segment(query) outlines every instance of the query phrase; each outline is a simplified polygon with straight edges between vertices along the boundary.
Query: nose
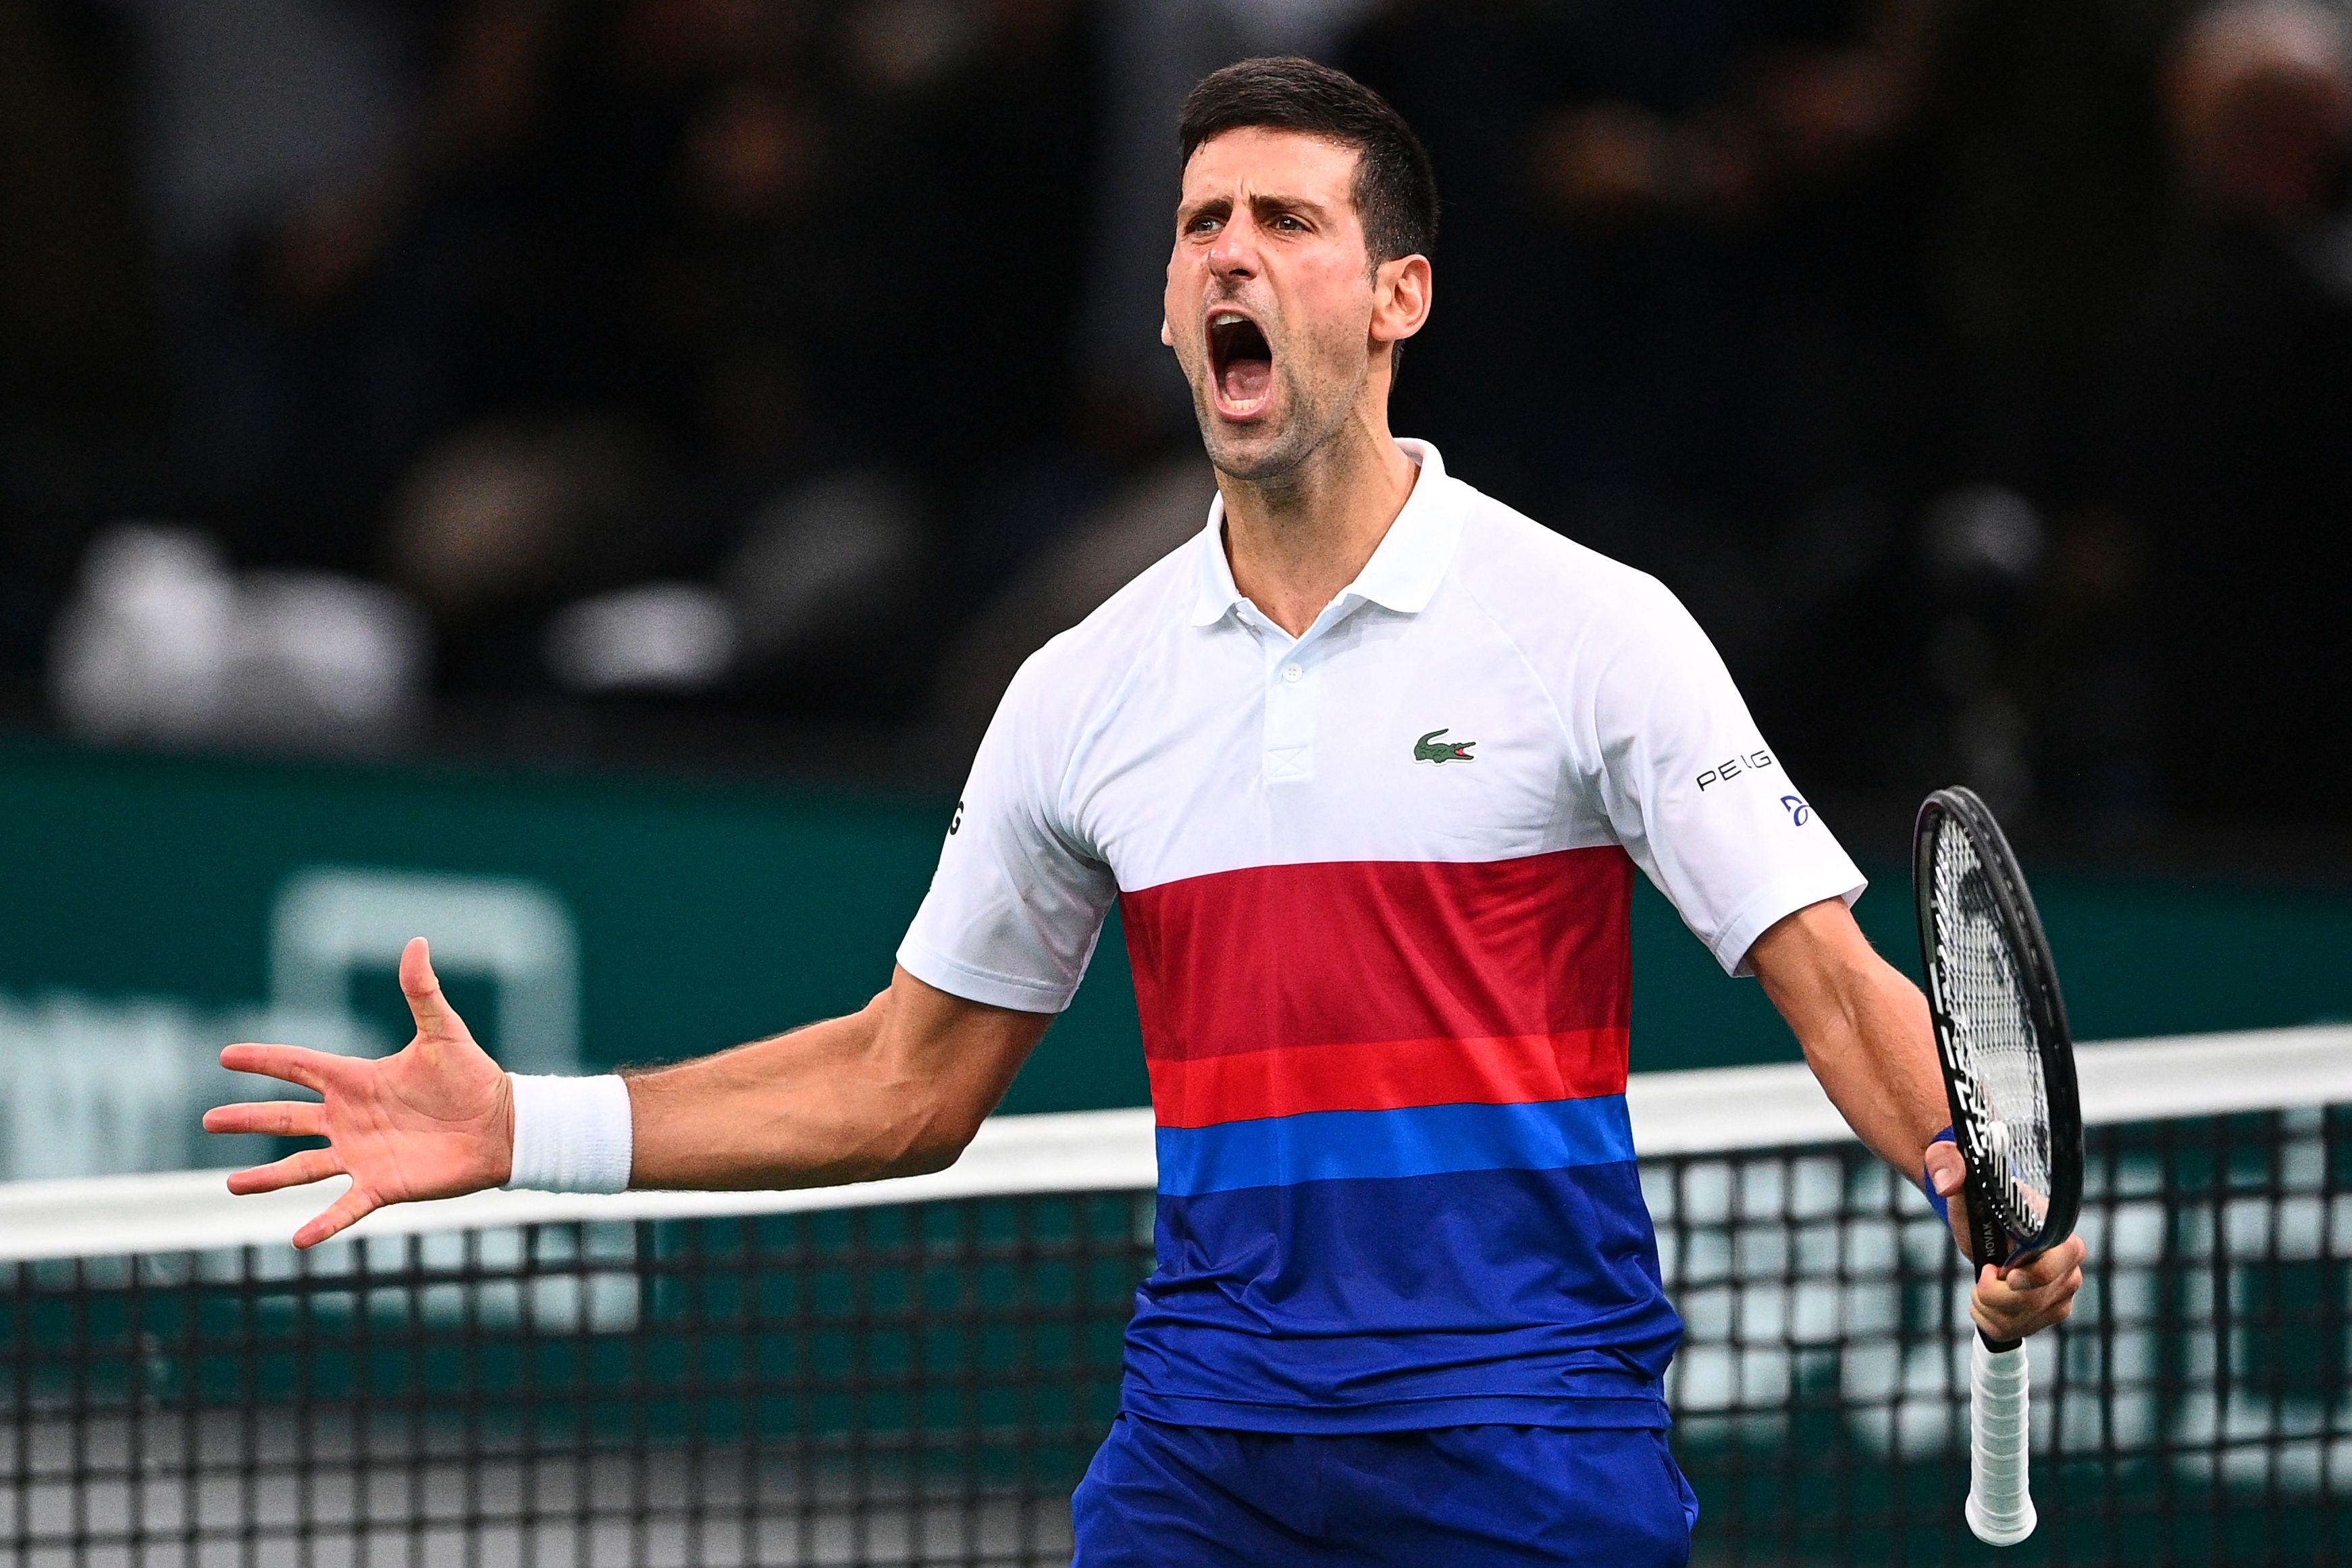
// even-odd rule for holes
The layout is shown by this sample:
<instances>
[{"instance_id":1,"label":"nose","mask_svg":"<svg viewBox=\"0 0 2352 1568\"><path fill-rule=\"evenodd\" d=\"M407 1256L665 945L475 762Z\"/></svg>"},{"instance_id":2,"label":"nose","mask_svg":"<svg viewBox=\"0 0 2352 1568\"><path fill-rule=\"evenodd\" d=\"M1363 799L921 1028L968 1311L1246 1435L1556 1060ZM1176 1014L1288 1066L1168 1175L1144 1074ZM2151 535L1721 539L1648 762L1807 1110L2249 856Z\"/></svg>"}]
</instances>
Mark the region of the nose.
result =
<instances>
[{"instance_id":1,"label":"nose","mask_svg":"<svg viewBox=\"0 0 2352 1568\"><path fill-rule=\"evenodd\" d=\"M1221 228L1208 253L1208 263L1213 274L1223 279L1240 279L1255 277L1259 270L1255 226L1245 213L1235 213Z\"/></svg>"}]
</instances>

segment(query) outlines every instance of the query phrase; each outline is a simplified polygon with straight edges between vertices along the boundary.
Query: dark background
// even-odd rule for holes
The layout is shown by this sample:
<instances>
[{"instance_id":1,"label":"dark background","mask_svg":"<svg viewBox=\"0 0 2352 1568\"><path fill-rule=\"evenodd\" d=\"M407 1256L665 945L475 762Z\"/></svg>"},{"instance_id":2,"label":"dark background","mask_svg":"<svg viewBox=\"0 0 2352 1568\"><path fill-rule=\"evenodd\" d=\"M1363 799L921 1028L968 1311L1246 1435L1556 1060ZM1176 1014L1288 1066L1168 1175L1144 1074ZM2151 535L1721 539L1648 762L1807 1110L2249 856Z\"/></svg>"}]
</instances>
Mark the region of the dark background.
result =
<instances>
[{"instance_id":1,"label":"dark background","mask_svg":"<svg viewBox=\"0 0 2352 1568\"><path fill-rule=\"evenodd\" d=\"M1489 493L1667 580L1717 639L1777 748L1864 848L1894 849L1921 789L1969 781L2033 842L2081 859L2347 879L2352 733L2343 595L2352 505L2352 73L2337 14L2314 3L2200 7L2168 0L12 0L0 14L0 709L16 727L178 749L412 752L950 786L1018 658L1198 526L1209 480L1157 320L1181 91L1226 58L1295 48L1342 64L1391 96L1431 144L1445 201L1434 322L1408 355L1394 420Z\"/></svg>"}]
</instances>

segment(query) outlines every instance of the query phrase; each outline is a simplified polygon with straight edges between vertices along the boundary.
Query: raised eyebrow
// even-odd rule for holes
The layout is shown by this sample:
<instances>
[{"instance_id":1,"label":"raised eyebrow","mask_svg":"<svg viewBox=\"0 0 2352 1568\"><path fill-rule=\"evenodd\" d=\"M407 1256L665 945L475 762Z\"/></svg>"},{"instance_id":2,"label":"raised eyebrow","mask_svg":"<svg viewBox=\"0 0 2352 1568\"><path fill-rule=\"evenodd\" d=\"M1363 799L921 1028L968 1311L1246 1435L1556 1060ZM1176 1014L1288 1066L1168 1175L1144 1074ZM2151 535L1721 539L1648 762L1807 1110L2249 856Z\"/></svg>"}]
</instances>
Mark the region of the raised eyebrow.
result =
<instances>
[{"instance_id":1,"label":"raised eyebrow","mask_svg":"<svg viewBox=\"0 0 2352 1568\"><path fill-rule=\"evenodd\" d=\"M1254 195L1251 202L1253 212L1262 218L1270 216L1286 213L1305 217L1319 225L1329 218L1328 209L1311 199L1277 194Z\"/></svg>"}]
</instances>

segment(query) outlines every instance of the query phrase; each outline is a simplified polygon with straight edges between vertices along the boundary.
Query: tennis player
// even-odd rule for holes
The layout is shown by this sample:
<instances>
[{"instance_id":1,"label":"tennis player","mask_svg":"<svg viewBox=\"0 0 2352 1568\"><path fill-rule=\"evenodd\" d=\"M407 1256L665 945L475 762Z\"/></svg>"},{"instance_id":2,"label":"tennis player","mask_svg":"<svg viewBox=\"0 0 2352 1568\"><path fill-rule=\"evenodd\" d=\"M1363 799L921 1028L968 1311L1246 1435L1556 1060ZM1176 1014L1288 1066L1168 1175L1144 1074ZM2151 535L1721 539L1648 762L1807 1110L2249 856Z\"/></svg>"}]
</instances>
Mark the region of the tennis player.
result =
<instances>
[{"instance_id":1,"label":"tennis player","mask_svg":"<svg viewBox=\"0 0 2352 1568\"><path fill-rule=\"evenodd\" d=\"M224 1063L309 1086L324 1101L226 1106L205 1119L213 1131L324 1136L329 1143L233 1177L240 1194L348 1174L352 1185L294 1238L313 1246L382 1205L505 1185L565 1189L799 1187L935 1171L954 1161L1078 984L1113 899L1123 908L1159 1123L1158 1268L1138 1291L1119 1417L1073 1500L1081 1565L1675 1563L1685 1561L1697 1505L1668 1452L1663 1379L1681 1327L1664 1295L1628 1123L1629 911L1638 867L1728 971L1759 976L1853 1131L1895 1168L1949 1194L1960 1179L1922 995L1871 950L1847 910L1864 881L1766 743L1704 634L1659 583L1573 544L1450 476L1433 447L1391 436L1386 409L1400 346L1430 320L1437 202L1426 154L1390 106L1341 73L1290 58L1244 62L1204 79L1188 100L1163 334L1189 378L1220 494L1201 533L1029 660L1002 700L887 989L860 1012L703 1059L622 1078L532 1079L501 1073L444 1001L420 941L401 962L417 1037L381 1061L238 1044ZM1973 1315L1997 1336L2023 1336L2065 1318L2082 1278L2081 1241L1976 1285Z\"/></svg>"}]
</instances>

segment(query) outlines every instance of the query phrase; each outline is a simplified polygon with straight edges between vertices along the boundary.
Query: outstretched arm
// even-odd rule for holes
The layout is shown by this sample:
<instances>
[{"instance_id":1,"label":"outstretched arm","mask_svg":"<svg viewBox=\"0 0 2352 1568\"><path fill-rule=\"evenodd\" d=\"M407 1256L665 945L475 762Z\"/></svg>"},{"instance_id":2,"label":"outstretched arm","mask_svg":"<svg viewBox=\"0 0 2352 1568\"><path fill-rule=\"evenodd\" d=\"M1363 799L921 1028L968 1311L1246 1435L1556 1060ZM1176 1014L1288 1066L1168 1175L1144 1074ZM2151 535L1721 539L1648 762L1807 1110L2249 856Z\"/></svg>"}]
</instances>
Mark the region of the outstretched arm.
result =
<instances>
[{"instance_id":1,"label":"outstretched arm","mask_svg":"<svg viewBox=\"0 0 2352 1568\"><path fill-rule=\"evenodd\" d=\"M633 1188L758 1189L818 1186L932 1172L951 1165L997 1103L1050 1023L1050 1016L991 1006L952 996L898 968L891 985L858 1012L701 1059L628 1077L635 1141L631 1179Z\"/></svg>"},{"instance_id":2,"label":"outstretched arm","mask_svg":"<svg viewBox=\"0 0 2352 1568\"><path fill-rule=\"evenodd\" d=\"M643 1187L751 1188L814 1186L932 1171L951 1163L1000 1099L1051 1018L963 1001L898 970L891 986L857 1013L628 1080L633 1128L631 1185ZM231 1191L248 1194L348 1174L352 1187L293 1237L297 1247L313 1247L386 1204L454 1196L506 1183L514 1165L512 1086L444 999L421 938L404 950L400 975L418 1031L403 1051L373 1060L281 1045L234 1044L221 1057L230 1069L271 1076L319 1092L320 1100L258 1102L218 1107L204 1118L207 1131L326 1138L328 1143L231 1176Z\"/></svg>"},{"instance_id":3,"label":"outstretched arm","mask_svg":"<svg viewBox=\"0 0 2352 1568\"><path fill-rule=\"evenodd\" d=\"M1966 1247L1965 1163L1952 1143L1928 1142L1951 1121L1926 999L1916 985L1875 953L1842 900L1829 900L1795 911L1767 930L1749 951L1748 963L1795 1034L1823 1089L1862 1141L1908 1181L1917 1181L1924 1166L1949 1204L1956 1236ZM2019 1338L2066 1319L2081 1284L2084 1243L2077 1237L2009 1270L1984 1267L1971 1305L1976 1321L1995 1339Z\"/></svg>"}]
</instances>

